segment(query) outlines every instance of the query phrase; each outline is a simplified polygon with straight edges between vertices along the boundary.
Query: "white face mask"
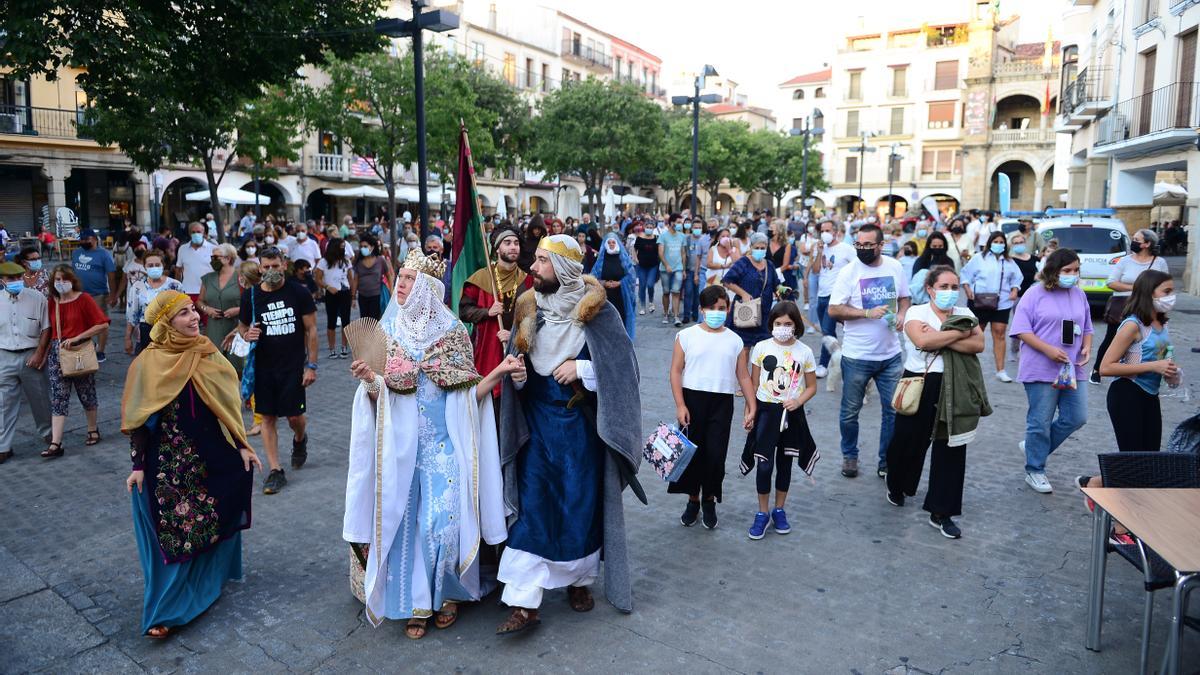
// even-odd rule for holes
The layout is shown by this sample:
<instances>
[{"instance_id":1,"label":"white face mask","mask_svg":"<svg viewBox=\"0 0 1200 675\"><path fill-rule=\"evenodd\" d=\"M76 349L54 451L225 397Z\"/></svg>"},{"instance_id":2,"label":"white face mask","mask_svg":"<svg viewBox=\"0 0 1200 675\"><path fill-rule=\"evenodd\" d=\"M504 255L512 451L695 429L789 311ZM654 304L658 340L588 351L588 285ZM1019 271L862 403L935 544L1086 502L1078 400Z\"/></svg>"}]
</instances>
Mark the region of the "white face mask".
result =
<instances>
[{"instance_id":1,"label":"white face mask","mask_svg":"<svg viewBox=\"0 0 1200 675\"><path fill-rule=\"evenodd\" d=\"M68 293L73 290L73 284L69 281L55 281L54 286L56 290L60 295Z\"/></svg>"},{"instance_id":2,"label":"white face mask","mask_svg":"<svg viewBox=\"0 0 1200 675\"><path fill-rule=\"evenodd\" d=\"M832 243L834 238L833 234L830 232L822 232L820 236L823 243L827 245Z\"/></svg>"},{"instance_id":3,"label":"white face mask","mask_svg":"<svg viewBox=\"0 0 1200 675\"><path fill-rule=\"evenodd\" d=\"M1175 294L1171 294L1152 299L1154 307L1157 311L1165 314L1170 312L1173 308L1176 302L1176 298Z\"/></svg>"},{"instance_id":4,"label":"white face mask","mask_svg":"<svg viewBox=\"0 0 1200 675\"><path fill-rule=\"evenodd\" d=\"M780 342L787 342L793 339L795 336L794 328L789 326L777 326L772 328L772 335L774 339Z\"/></svg>"},{"instance_id":5,"label":"white face mask","mask_svg":"<svg viewBox=\"0 0 1200 675\"><path fill-rule=\"evenodd\" d=\"M275 237L271 236L266 236L264 240L266 244L274 244L275 242Z\"/></svg>"}]
</instances>

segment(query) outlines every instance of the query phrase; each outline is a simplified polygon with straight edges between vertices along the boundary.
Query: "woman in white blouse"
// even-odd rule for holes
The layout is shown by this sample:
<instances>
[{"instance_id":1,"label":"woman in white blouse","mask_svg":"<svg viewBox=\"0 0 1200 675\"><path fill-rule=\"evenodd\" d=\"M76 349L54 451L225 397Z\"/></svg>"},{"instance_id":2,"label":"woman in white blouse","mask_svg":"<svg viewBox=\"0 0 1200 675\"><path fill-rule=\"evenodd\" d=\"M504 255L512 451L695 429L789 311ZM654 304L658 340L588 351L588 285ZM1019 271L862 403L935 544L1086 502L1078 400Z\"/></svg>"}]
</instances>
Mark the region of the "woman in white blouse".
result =
<instances>
[{"instance_id":1,"label":"woman in white blouse","mask_svg":"<svg viewBox=\"0 0 1200 675\"><path fill-rule=\"evenodd\" d=\"M980 327L990 324L997 380L1008 383L1013 381L1005 370L1006 336L1011 310L1018 297L1023 277L1019 266L1009 258L1008 243L1005 235L999 231L990 234L982 253L973 257L963 268L961 282L968 299L968 306L979 320Z\"/></svg>"}]
</instances>

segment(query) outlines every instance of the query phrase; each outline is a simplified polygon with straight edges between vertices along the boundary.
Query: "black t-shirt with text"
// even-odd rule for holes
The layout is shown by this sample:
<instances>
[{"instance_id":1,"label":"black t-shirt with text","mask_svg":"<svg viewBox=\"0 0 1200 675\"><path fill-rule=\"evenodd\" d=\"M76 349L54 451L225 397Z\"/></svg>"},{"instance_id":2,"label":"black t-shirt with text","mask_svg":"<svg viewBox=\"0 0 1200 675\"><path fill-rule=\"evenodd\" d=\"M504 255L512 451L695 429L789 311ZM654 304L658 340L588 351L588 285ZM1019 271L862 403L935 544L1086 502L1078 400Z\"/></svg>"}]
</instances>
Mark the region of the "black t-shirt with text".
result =
<instances>
[{"instance_id":1,"label":"black t-shirt with text","mask_svg":"<svg viewBox=\"0 0 1200 675\"><path fill-rule=\"evenodd\" d=\"M302 367L306 359L305 335L302 318L317 311L310 292L300 284L292 280L286 280L282 287L271 292L263 291L260 285L242 292L239 321L248 325L257 323L261 331L255 351L255 367L264 369L284 367ZM251 294L253 294L253 314L251 308ZM315 360L316 354L309 356Z\"/></svg>"}]
</instances>

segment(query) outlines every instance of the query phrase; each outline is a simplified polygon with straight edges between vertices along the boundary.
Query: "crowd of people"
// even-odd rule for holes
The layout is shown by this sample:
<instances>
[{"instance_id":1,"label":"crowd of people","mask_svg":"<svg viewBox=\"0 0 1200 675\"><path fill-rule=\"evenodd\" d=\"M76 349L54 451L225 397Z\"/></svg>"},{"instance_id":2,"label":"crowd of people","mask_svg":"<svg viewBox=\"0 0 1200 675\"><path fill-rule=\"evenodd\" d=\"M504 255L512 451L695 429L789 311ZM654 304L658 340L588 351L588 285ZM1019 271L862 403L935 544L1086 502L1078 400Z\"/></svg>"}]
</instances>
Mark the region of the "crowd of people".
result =
<instances>
[{"instance_id":1,"label":"crowd of people","mask_svg":"<svg viewBox=\"0 0 1200 675\"><path fill-rule=\"evenodd\" d=\"M603 573L606 598L620 611L632 611L632 587L621 498L626 487L646 501L637 473L643 453L639 380L655 368L635 358L637 326L655 320L677 328L668 373L678 429L697 447L694 457L666 492L686 496L680 524L716 529L735 412L746 437L737 465L742 476L753 473L758 509L747 520L750 540L791 532L786 510L794 464L810 478L820 457L806 409L824 378L839 380L840 474L850 480L860 475L860 422L872 383L878 396L880 434L873 462L888 502L898 509L917 494L927 453L930 473L923 504L930 525L950 540L960 538L967 448L990 413L984 362L997 382L1021 382L1027 398L1024 481L1037 493L1050 493L1047 458L1086 422L1087 384L1113 377L1107 402L1119 450L1157 450L1161 444L1160 386L1181 383L1167 326L1176 295L1153 230L1140 230L1108 281L1115 295L1104 311L1107 333L1092 362L1092 319L1075 251L1036 241L1027 224L1007 234L983 212L900 221L760 213L705 219L687 213L634 215L605 224L535 216L485 222L490 263L451 289L454 227L439 221L422 242L418 225L407 218L393 247L388 223L262 222L248 211L217 244L212 217L189 224L182 242L168 226L154 236L129 226L110 251L86 228L71 259L49 268L37 246L0 265L0 326L0 464L11 457L20 400L29 404L48 459L63 456L72 389L87 418L85 445L100 443L95 373L105 361L111 310L125 307L124 351L134 357L123 392L121 431L131 436L131 505L146 585L143 633L159 639L194 619L217 599L224 581L241 575L241 531L249 527L254 470L265 471L262 493L279 494L289 483L280 450L280 418L291 428L290 469L302 469L308 457L306 389L317 382L322 361L341 361L360 382L352 405L343 537L349 544L350 581L372 624L399 619L412 639L454 624L461 604L478 600L500 584L511 612L496 632L511 634L538 625L544 591L564 587L572 610L592 610L591 584ZM327 352L322 360L316 303L325 304ZM346 331L356 313L377 323ZM819 354L800 338L820 334ZM249 444L261 434L264 463Z\"/></svg>"}]
</instances>

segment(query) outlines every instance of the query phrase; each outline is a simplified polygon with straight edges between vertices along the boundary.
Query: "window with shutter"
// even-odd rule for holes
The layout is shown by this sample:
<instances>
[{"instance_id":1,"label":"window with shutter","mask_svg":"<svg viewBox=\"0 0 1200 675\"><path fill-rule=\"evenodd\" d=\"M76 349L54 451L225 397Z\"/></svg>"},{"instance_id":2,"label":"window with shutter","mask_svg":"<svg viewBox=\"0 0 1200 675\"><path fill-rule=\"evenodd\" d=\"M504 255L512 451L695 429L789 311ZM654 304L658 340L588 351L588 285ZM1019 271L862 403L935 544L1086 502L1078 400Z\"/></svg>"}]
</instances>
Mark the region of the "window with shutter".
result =
<instances>
[{"instance_id":1,"label":"window with shutter","mask_svg":"<svg viewBox=\"0 0 1200 675\"><path fill-rule=\"evenodd\" d=\"M895 135L899 135L904 133L904 107L895 107L890 109L890 134Z\"/></svg>"},{"instance_id":2,"label":"window with shutter","mask_svg":"<svg viewBox=\"0 0 1200 675\"><path fill-rule=\"evenodd\" d=\"M907 96L907 66L899 66L893 68L892 90L891 95L894 97L903 97Z\"/></svg>"},{"instance_id":3,"label":"window with shutter","mask_svg":"<svg viewBox=\"0 0 1200 675\"><path fill-rule=\"evenodd\" d=\"M954 118L956 107L956 102L950 101L941 101L928 103L928 129L947 129L954 127Z\"/></svg>"},{"instance_id":4,"label":"window with shutter","mask_svg":"<svg viewBox=\"0 0 1200 675\"><path fill-rule=\"evenodd\" d=\"M930 175L934 173L936 152L933 150L923 150L922 155L922 175Z\"/></svg>"},{"instance_id":5,"label":"window with shutter","mask_svg":"<svg viewBox=\"0 0 1200 675\"><path fill-rule=\"evenodd\" d=\"M854 137L859 135L860 128L859 125L859 110L852 110L847 112L846 133L846 137Z\"/></svg>"},{"instance_id":6,"label":"window with shutter","mask_svg":"<svg viewBox=\"0 0 1200 675\"><path fill-rule=\"evenodd\" d=\"M862 100L862 94L861 86L862 76L862 71L852 71L848 73L849 77L849 84L847 96L847 99L852 100Z\"/></svg>"},{"instance_id":7,"label":"window with shutter","mask_svg":"<svg viewBox=\"0 0 1200 675\"><path fill-rule=\"evenodd\" d=\"M958 61L940 61L935 64L935 74L934 89L939 90L956 89L958 84L958 74L959 66Z\"/></svg>"},{"instance_id":8,"label":"window with shutter","mask_svg":"<svg viewBox=\"0 0 1200 675\"><path fill-rule=\"evenodd\" d=\"M858 156L847 156L845 159L845 182L853 182L858 180Z\"/></svg>"}]
</instances>

